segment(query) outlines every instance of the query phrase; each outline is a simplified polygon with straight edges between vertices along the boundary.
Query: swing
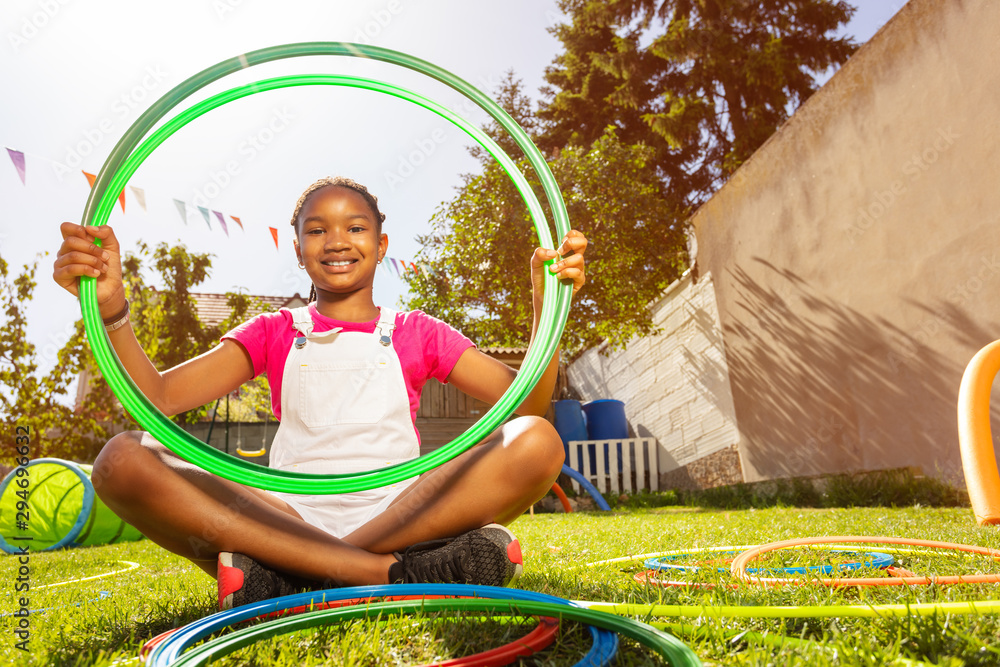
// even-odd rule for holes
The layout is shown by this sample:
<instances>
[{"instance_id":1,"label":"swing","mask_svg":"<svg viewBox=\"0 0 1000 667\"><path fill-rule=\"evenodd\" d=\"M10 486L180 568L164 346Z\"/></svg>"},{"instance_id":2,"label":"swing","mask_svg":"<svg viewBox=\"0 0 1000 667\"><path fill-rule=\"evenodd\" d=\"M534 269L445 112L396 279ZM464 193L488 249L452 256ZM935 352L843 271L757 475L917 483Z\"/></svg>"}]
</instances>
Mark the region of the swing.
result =
<instances>
[{"instance_id":1,"label":"swing","mask_svg":"<svg viewBox=\"0 0 1000 667\"><path fill-rule=\"evenodd\" d=\"M266 454L266 434L268 421L268 417L265 410L265 417L262 441L260 449L247 451L241 448L241 422L238 422L237 447L237 453L242 456L250 458L260 457Z\"/></svg>"}]
</instances>

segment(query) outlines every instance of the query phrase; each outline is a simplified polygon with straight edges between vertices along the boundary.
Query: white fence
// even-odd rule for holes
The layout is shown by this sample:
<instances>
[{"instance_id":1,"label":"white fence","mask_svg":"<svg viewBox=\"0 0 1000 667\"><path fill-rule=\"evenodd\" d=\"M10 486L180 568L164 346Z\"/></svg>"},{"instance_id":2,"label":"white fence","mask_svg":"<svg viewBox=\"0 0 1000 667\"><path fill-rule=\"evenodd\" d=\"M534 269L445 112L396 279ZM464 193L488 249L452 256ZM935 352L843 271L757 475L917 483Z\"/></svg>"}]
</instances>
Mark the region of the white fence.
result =
<instances>
[{"instance_id":1,"label":"white fence","mask_svg":"<svg viewBox=\"0 0 1000 667\"><path fill-rule=\"evenodd\" d=\"M653 491L658 490L658 467L657 444L655 438L636 438L589 441L572 441L568 442L570 467L580 472L598 488L602 493L610 490L615 493L646 489ZM596 474L591 474L591 445L594 451ZM575 492L580 493L580 485L574 480L572 485Z\"/></svg>"}]
</instances>

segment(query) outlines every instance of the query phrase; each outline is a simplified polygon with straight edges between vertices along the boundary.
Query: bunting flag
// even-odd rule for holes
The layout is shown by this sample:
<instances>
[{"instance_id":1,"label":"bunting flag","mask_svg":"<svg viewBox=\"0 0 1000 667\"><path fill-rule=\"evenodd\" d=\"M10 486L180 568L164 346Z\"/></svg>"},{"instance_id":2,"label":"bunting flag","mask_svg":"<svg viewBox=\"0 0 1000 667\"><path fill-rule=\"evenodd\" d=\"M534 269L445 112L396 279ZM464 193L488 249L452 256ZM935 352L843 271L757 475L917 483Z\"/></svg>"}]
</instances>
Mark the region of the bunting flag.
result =
<instances>
[{"instance_id":1,"label":"bunting flag","mask_svg":"<svg viewBox=\"0 0 1000 667\"><path fill-rule=\"evenodd\" d=\"M22 152L7 148L7 151L11 160L15 167L23 185L26 185L26 169L24 153Z\"/></svg>"},{"instance_id":2,"label":"bunting flag","mask_svg":"<svg viewBox=\"0 0 1000 667\"><path fill-rule=\"evenodd\" d=\"M227 237L229 236L228 231L227 225L224 218L223 214L221 212L213 210L213 212L217 218L223 230Z\"/></svg>"},{"instance_id":3,"label":"bunting flag","mask_svg":"<svg viewBox=\"0 0 1000 667\"><path fill-rule=\"evenodd\" d=\"M82 170L82 172L86 177L91 188L92 189L96 181L97 176ZM124 188L118 197L121 208L124 213L125 210L125 193Z\"/></svg>"},{"instance_id":4,"label":"bunting flag","mask_svg":"<svg viewBox=\"0 0 1000 667\"><path fill-rule=\"evenodd\" d=\"M411 261L386 256L378 267L388 275L405 279L405 274L411 271L415 274L427 277L434 275L433 269L424 262ZM224 233L229 237L228 226L223 212L192 204L176 198L173 201L183 223L188 225L189 207L195 207L200 211L209 229L212 230L210 213L214 213ZM23 152L8 147L6 149L23 185L26 185L26 171L25 156ZM129 185L135 199L144 212L148 212L145 190L137 186ZM92 189L98 178L95 174L81 170ZM278 228L268 227L276 249L279 249ZM233 215L228 215L236 223L245 234L246 230L240 217ZM124 213L126 196L124 188L119 197L119 202Z\"/></svg>"},{"instance_id":5,"label":"bunting flag","mask_svg":"<svg viewBox=\"0 0 1000 667\"><path fill-rule=\"evenodd\" d=\"M175 206L176 206L185 225L187 225L187 207L185 202L181 200L174 199Z\"/></svg>"},{"instance_id":6,"label":"bunting flag","mask_svg":"<svg viewBox=\"0 0 1000 667\"><path fill-rule=\"evenodd\" d=\"M146 203L144 190L135 186L129 186L129 187L144 212L147 212L147 208Z\"/></svg>"},{"instance_id":7,"label":"bunting flag","mask_svg":"<svg viewBox=\"0 0 1000 667\"><path fill-rule=\"evenodd\" d=\"M211 230L210 220L209 215L209 210L204 207L198 206L197 208L201 213L204 219L210 230Z\"/></svg>"}]
</instances>

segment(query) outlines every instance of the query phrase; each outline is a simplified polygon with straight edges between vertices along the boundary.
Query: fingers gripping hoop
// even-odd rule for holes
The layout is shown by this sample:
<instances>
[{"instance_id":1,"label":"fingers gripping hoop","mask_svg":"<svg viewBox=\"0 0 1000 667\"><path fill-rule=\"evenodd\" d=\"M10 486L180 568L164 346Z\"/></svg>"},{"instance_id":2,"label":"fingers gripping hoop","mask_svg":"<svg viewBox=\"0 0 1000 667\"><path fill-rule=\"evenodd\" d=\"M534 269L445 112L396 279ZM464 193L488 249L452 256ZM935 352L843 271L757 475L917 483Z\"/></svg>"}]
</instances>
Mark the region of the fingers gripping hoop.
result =
<instances>
[{"instance_id":1,"label":"fingers gripping hoop","mask_svg":"<svg viewBox=\"0 0 1000 667\"><path fill-rule=\"evenodd\" d=\"M541 205L512 159L479 128L431 100L400 87L364 78L329 75L296 75L270 79L220 93L185 110L143 140L153 127L185 98L226 75L255 65L286 58L323 55L362 57L385 62L417 71L451 87L479 106L502 126L525 154L540 181L551 210L558 239L569 231L568 215L559 188L544 158L521 127L495 102L462 79L433 64L396 51L373 46L340 42L312 42L278 46L254 51L223 62L194 75L164 95L139 117L114 148L98 175L83 214L83 225L96 226L106 224L119 193L142 162L169 136L204 113L229 102L264 90L303 85L331 85L356 87L391 95L429 109L460 127L495 158L515 184L532 217L540 245L554 250L551 234ZM110 344L100 318L94 278L85 276L80 279L80 298L87 337L98 364L112 391L138 422L171 451L210 472L247 485L270 490L308 494L344 493L380 487L417 476L463 453L499 426L530 393L553 355L564 328L572 293L572 285L563 285L547 270L539 331L512 386L478 422L448 445L412 461L362 473L321 476L271 469L224 454L186 433L159 411L132 382Z\"/></svg>"}]
</instances>

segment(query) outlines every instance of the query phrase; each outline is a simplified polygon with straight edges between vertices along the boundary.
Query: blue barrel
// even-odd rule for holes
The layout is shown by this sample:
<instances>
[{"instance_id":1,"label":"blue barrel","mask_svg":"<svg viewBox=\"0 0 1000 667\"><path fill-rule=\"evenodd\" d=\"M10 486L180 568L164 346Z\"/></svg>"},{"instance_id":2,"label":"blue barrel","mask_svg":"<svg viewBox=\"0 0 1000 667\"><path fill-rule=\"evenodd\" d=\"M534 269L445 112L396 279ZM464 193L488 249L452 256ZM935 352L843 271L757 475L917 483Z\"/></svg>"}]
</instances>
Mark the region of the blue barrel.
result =
<instances>
[{"instance_id":1,"label":"blue barrel","mask_svg":"<svg viewBox=\"0 0 1000 667\"><path fill-rule=\"evenodd\" d=\"M584 404L582 408L587 418L588 439L593 440L622 439L628 438L628 425L625 415L625 404L621 401L613 399L598 399ZM622 454L621 445L618 445L618 472L622 472ZM595 451L590 451L592 474L596 474ZM605 444L605 474L609 474L608 455L608 446ZM590 446L591 450L595 450L594 446Z\"/></svg>"},{"instance_id":2,"label":"blue barrel","mask_svg":"<svg viewBox=\"0 0 1000 667\"><path fill-rule=\"evenodd\" d=\"M564 461L569 465L568 446L569 441L580 441L588 439L588 433L586 417L579 401L575 400L560 400L554 402L555 420L555 427L564 444Z\"/></svg>"}]
</instances>

